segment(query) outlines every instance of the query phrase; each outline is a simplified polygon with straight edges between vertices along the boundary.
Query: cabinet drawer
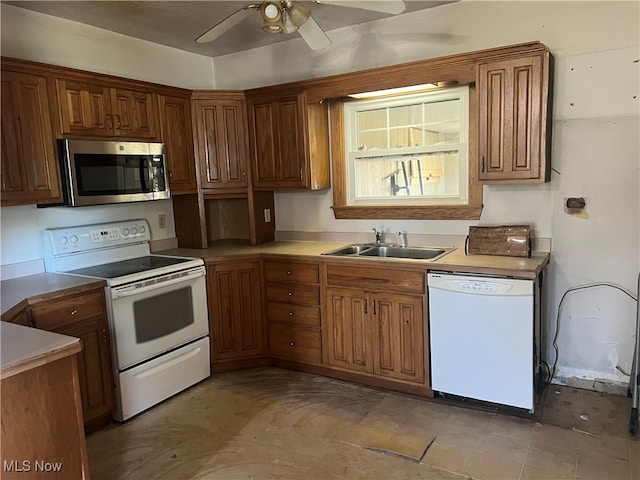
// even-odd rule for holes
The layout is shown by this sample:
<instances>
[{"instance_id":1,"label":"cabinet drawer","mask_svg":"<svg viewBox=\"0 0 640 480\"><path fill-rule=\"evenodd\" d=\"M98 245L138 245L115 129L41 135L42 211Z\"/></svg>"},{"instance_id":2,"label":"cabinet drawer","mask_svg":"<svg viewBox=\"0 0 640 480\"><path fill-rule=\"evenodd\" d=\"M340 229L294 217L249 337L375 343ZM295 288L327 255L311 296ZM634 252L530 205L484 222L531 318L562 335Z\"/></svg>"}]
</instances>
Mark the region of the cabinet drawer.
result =
<instances>
[{"instance_id":1,"label":"cabinet drawer","mask_svg":"<svg viewBox=\"0 0 640 480\"><path fill-rule=\"evenodd\" d=\"M32 306L31 308L34 326L41 329L51 330L82 320L106 314L103 291L94 291L44 302Z\"/></svg>"},{"instance_id":2,"label":"cabinet drawer","mask_svg":"<svg viewBox=\"0 0 640 480\"><path fill-rule=\"evenodd\" d=\"M269 326L269 347L270 355L274 357L302 363L313 363L320 364L322 360L321 339L320 330L308 327L277 323L271 323Z\"/></svg>"},{"instance_id":3,"label":"cabinet drawer","mask_svg":"<svg viewBox=\"0 0 640 480\"><path fill-rule=\"evenodd\" d=\"M288 303L296 303L310 305L319 305L320 301L320 297L319 286L315 285L299 284L276 283L268 282L266 289L267 300L271 302Z\"/></svg>"},{"instance_id":4,"label":"cabinet drawer","mask_svg":"<svg viewBox=\"0 0 640 480\"><path fill-rule=\"evenodd\" d=\"M316 264L312 264L296 262L278 261L267 261L265 264L265 277L267 281L305 283L319 283L319 266Z\"/></svg>"},{"instance_id":5,"label":"cabinet drawer","mask_svg":"<svg viewBox=\"0 0 640 480\"><path fill-rule=\"evenodd\" d=\"M320 327L320 311L319 307L303 305L268 302L267 309L267 317L269 321L288 322L303 325Z\"/></svg>"},{"instance_id":6,"label":"cabinet drawer","mask_svg":"<svg viewBox=\"0 0 640 480\"><path fill-rule=\"evenodd\" d=\"M327 264L327 286L345 287L352 288L355 286L362 290L385 291L395 291L403 293L416 293L420 294L425 292L425 280L426 272L394 269L385 268L385 269L366 267L350 266L346 267L342 265Z\"/></svg>"}]
</instances>

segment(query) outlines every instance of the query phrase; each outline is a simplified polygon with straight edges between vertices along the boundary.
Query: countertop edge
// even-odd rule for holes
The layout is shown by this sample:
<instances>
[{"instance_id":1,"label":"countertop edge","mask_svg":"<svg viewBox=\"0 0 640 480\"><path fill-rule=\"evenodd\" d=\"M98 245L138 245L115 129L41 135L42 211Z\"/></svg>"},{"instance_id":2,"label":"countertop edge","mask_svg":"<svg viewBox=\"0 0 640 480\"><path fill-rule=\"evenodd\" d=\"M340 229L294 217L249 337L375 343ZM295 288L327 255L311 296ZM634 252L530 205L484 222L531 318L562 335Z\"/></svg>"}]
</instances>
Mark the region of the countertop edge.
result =
<instances>
[{"instance_id":1,"label":"countertop edge","mask_svg":"<svg viewBox=\"0 0 640 480\"><path fill-rule=\"evenodd\" d=\"M0 334L2 338L2 364L0 368L0 379L5 379L47 364L77 353L83 349L80 339L55 333L0 321ZM11 347L5 344L9 341L13 343ZM17 355L16 351L21 351ZM7 356L12 357L7 360Z\"/></svg>"}]
</instances>

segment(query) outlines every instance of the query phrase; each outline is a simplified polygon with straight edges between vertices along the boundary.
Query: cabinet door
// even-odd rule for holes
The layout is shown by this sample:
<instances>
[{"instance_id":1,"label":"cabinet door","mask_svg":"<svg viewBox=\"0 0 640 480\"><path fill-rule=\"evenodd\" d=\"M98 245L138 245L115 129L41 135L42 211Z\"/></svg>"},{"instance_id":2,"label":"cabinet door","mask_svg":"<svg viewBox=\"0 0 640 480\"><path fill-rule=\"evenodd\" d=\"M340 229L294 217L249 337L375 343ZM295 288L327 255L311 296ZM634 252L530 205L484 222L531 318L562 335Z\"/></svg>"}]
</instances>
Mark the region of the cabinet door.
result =
<instances>
[{"instance_id":1,"label":"cabinet door","mask_svg":"<svg viewBox=\"0 0 640 480\"><path fill-rule=\"evenodd\" d=\"M106 318L98 317L86 320L67 326L55 329L59 333L82 339L83 349L79 355L78 367L85 424L106 415L110 415L114 407L114 398L113 375L109 345L109 339Z\"/></svg>"},{"instance_id":2,"label":"cabinet door","mask_svg":"<svg viewBox=\"0 0 640 480\"><path fill-rule=\"evenodd\" d=\"M301 95L292 95L274 99L269 99L254 102L251 106L253 133L252 144L253 174L254 186L264 188L303 188L307 186L305 181L307 164L305 138L304 103Z\"/></svg>"},{"instance_id":3,"label":"cabinet door","mask_svg":"<svg viewBox=\"0 0 640 480\"><path fill-rule=\"evenodd\" d=\"M548 68L543 69L543 55L497 61L480 64L478 72L479 115L479 179L486 181L502 181L543 182L548 179L546 161L546 108L548 89L548 79L543 78L543 71L548 71Z\"/></svg>"},{"instance_id":4,"label":"cabinet door","mask_svg":"<svg viewBox=\"0 0 640 480\"><path fill-rule=\"evenodd\" d=\"M123 89L110 89L113 117L113 135L121 137L126 137L152 140L158 138L157 116L154 98L154 94L148 92Z\"/></svg>"},{"instance_id":5,"label":"cabinet door","mask_svg":"<svg viewBox=\"0 0 640 480\"><path fill-rule=\"evenodd\" d=\"M59 173L54 147L55 143L51 124L46 81L45 77L7 71L2 71L2 205L46 203L54 203L62 201Z\"/></svg>"},{"instance_id":6,"label":"cabinet door","mask_svg":"<svg viewBox=\"0 0 640 480\"><path fill-rule=\"evenodd\" d=\"M247 189L247 170L246 166L247 146L246 107L244 100L218 99L198 99L193 101L194 107L194 120L196 127L196 149L201 175L202 188L218 190L235 189Z\"/></svg>"},{"instance_id":7,"label":"cabinet door","mask_svg":"<svg viewBox=\"0 0 640 480\"><path fill-rule=\"evenodd\" d=\"M62 134L100 136L113 136L114 121L111 109L110 94L109 88L93 83L60 79L56 79L56 86L59 108L60 131Z\"/></svg>"},{"instance_id":8,"label":"cabinet door","mask_svg":"<svg viewBox=\"0 0 640 480\"><path fill-rule=\"evenodd\" d=\"M370 338L371 334L369 315L370 301L369 295L360 292L343 289L327 288L326 293L326 317L325 340L328 365L354 371L365 372L372 372L372 367Z\"/></svg>"},{"instance_id":9,"label":"cabinet door","mask_svg":"<svg viewBox=\"0 0 640 480\"><path fill-rule=\"evenodd\" d=\"M212 341L212 357L213 361L247 358L264 355L265 351L264 332L264 324L262 312L262 302L260 284L260 264L256 262L226 262L208 267L210 332Z\"/></svg>"},{"instance_id":10,"label":"cabinet door","mask_svg":"<svg viewBox=\"0 0 640 480\"><path fill-rule=\"evenodd\" d=\"M172 194L181 193L196 193L197 187L191 119L190 98L159 95L161 126L161 138L165 144L167 165L170 184Z\"/></svg>"},{"instance_id":11,"label":"cabinet door","mask_svg":"<svg viewBox=\"0 0 640 480\"><path fill-rule=\"evenodd\" d=\"M373 320L376 330L373 336L374 354L374 373L383 377L410 381L423 384L425 379L425 366L427 362L424 347L426 341L424 333L423 302L422 297L377 293L374 298L373 309Z\"/></svg>"}]
</instances>

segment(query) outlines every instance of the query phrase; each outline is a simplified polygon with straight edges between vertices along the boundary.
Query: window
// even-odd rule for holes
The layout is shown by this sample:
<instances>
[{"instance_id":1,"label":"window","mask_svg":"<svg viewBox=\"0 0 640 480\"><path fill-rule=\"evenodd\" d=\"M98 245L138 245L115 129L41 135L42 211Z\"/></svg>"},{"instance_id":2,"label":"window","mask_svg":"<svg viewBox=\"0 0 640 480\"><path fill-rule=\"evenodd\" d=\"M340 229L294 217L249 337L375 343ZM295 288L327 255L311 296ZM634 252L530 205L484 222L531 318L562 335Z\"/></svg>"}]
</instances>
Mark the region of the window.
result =
<instances>
[{"instance_id":1,"label":"window","mask_svg":"<svg viewBox=\"0 0 640 480\"><path fill-rule=\"evenodd\" d=\"M344 103L344 148L347 206L400 206L467 205L469 196L468 134L469 130L469 88L465 86L392 97L363 100Z\"/></svg>"}]
</instances>

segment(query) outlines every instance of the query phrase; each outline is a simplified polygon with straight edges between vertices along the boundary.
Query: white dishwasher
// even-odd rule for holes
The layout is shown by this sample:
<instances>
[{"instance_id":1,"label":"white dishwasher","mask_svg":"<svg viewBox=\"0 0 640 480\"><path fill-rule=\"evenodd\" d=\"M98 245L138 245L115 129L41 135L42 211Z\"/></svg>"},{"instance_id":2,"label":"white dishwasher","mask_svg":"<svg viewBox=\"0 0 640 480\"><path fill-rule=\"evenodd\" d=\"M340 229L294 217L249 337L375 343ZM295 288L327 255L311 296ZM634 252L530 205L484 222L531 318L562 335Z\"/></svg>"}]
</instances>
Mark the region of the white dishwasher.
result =
<instances>
[{"instance_id":1,"label":"white dishwasher","mask_svg":"<svg viewBox=\"0 0 640 480\"><path fill-rule=\"evenodd\" d=\"M429 321L432 389L436 392L526 409L533 413L535 403L534 370L537 355L535 338L537 309L534 292L536 290L534 281L507 278L440 273L428 273Z\"/></svg>"}]
</instances>

